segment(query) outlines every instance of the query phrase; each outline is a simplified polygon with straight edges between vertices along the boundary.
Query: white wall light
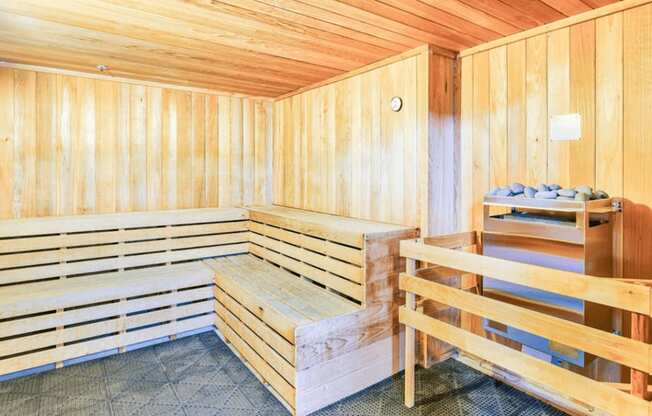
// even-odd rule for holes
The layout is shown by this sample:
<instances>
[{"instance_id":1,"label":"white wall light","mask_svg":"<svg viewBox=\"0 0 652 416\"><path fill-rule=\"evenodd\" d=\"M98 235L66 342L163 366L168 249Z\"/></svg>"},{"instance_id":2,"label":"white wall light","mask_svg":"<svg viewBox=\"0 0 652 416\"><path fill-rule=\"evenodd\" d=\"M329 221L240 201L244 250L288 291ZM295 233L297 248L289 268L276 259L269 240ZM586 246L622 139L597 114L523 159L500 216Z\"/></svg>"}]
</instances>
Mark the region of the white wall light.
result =
<instances>
[{"instance_id":1,"label":"white wall light","mask_svg":"<svg viewBox=\"0 0 652 416\"><path fill-rule=\"evenodd\" d=\"M574 114L567 114L551 116L549 134L550 140L559 141L574 140L578 140L581 138L582 122L581 115L576 113Z\"/></svg>"}]
</instances>

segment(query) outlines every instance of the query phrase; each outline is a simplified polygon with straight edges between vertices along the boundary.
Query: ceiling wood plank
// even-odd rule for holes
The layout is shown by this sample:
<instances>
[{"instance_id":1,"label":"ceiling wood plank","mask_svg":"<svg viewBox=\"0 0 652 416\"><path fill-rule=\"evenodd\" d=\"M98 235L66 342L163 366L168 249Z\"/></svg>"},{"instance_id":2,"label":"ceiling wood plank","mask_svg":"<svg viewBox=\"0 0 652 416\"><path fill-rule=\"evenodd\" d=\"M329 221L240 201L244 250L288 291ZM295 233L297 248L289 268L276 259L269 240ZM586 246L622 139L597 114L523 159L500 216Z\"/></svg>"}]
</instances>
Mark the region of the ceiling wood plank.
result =
<instances>
[{"instance_id":1,"label":"ceiling wood plank","mask_svg":"<svg viewBox=\"0 0 652 416\"><path fill-rule=\"evenodd\" d=\"M269 97L281 96L351 74L369 64L386 61L423 45L435 53L455 58L457 52L465 53L519 36L523 30L538 30L537 26L558 24L558 20L570 15L569 20L580 18L580 14L618 0L61 0L46 2L39 0L0 1L0 60L68 69L98 75L97 64L109 65L111 76L238 94Z\"/></svg>"},{"instance_id":2,"label":"ceiling wood plank","mask_svg":"<svg viewBox=\"0 0 652 416\"><path fill-rule=\"evenodd\" d=\"M380 2L393 7L434 22L444 22L443 25L458 32L466 33L471 36L482 41L487 41L492 40L500 36L500 34L480 25L475 24L469 21L417 0L380 0Z\"/></svg>"},{"instance_id":3,"label":"ceiling wood plank","mask_svg":"<svg viewBox=\"0 0 652 416\"><path fill-rule=\"evenodd\" d=\"M542 0L545 4L555 9L566 16L570 16L591 10L592 8L581 0Z\"/></svg>"},{"instance_id":4,"label":"ceiling wood plank","mask_svg":"<svg viewBox=\"0 0 652 416\"><path fill-rule=\"evenodd\" d=\"M479 8L490 14L515 26L523 30L533 28L539 24L525 12L523 12L503 2L494 0L460 0L467 5L475 8Z\"/></svg>"},{"instance_id":5,"label":"ceiling wood plank","mask_svg":"<svg viewBox=\"0 0 652 416\"><path fill-rule=\"evenodd\" d=\"M522 12L525 13L539 25L545 24L555 20L561 19L565 16L557 10L551 7L539 0L500 0L505 3Z\"/></svg>"},{"instance_id":6,"label":"ceiling wood plank","mask_svg":"<svg viewBox=\"0 0 652 416\"><path fill-rule=\"evenodd\" d=\"M496 17L479 8L472 7L458 0L420 0L424 3L432 6L449 13L468 20L478 25L483 26L494 32L504 35L508 35L517 32L519 27Z\"/></svg>"}]
</instances>

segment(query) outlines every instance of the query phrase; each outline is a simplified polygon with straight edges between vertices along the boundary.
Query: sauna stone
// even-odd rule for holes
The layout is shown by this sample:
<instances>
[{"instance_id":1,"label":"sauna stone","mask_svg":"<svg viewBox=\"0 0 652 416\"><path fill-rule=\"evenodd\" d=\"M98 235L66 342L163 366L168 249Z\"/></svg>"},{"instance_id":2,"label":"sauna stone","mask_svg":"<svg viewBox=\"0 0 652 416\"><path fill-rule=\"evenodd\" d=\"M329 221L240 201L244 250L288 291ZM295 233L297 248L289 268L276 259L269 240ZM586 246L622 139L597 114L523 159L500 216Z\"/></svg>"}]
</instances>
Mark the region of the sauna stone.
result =
<instances>
[{"instance_id":1,"label":"sauna stone","mask_svg":"<svg viewBox=\"0 0 652 416\"><path fill-rule=\"evenodd\" d=\"M506 188L500 188L496 195L499 196L503 197L507 197L512 196L512 192L510 188L508 187L504 187Z\"/></svg>"},{"instance_id":2,"label":"sauna stone","mask_svg":"<svg viewBox=\"0 0 652 416\"><path fill-rule=\"evenodd\" d=\"M595 192L596 199L605 199L609 198L609 196L605 191L599 190Z\"/></svg>"},{"instance_id":3,"label":"sauna stone","mask_svg":"<svg viewBox=\"0 0 652 416\"><path fill-rule=\"evenodd\" d=\"M577 192L575 190L571 189L562 189L557 191L558 195L564 197L570 198L574 198Z\"/></svg>"},{"instance_id":4,"label":"sauna stone","mask_svg":"<svg viewBox=\"0 0 652 416\"><path fill-rule=\"evenodd\" d=\"M535 194L535 198L540 199L555 199L558 197L558 193L555 191L543 191L545 192L540 191Z\"/></svg>"},{"instance_id":5,"label":"sauna stone","mask_svg":"<svg viewBox=\"0 0 652 416\"><path fill-rule=\"evenodd\" d=\"M548 186L549 190L554 191L560 190L561 188L561 186L557 184L552 184Z\"/></svg>"},{"instance_id":6,"label":"sauna stone","mask_svg":"<svg viewBox=\"0 0 652 416\"><path fill-rule=\"evenodd\" d=\"M524 193L525 197L530 198L535 198L536 192L537 194L537 189L528 186L524 189Z\"/></svg>"},{"instance_id":7,"label":"sauna stone","mask_svg":"<svg viewBox=\"0 0 652 416\"><path fill-rule=\"evenodd\" d=\"M510 187L512 194L516 195L521 194L524 192L525 187L523 184L519 183L513 183Z\"/></svg>"},{"instance_id":8,"label":"sauna stone","mask_svg":"<svg viewBox=\"0 0 652 416\"><path fill-rule=\"evenodd\" d=\"M550 190L547 185L543 184L539 184L537 187L537 191L540 192L546 192L550 191Z\"/></svg>"},{"instance_id":9,"label":"sauna stone","mask_svg":"<svg viewBox=\"0 0 652 416\"><path fill-rule=\"evenodd\" d=\"M574 199L578 201L587 201L591 199L591 195L588 194L583 192L577 192Z\"/></svg>"},{"instance_id":10,"label":"sauna stone","mask_svg":"<svg viewBox=\"0 0 652 416\"><path fill-rule=\"evenodd\" d=\"M578 192L581 192L590 195L593 193L593 189L590 186L586 185L582 185L577 187L574 189Z\"/></svg>"}]
</instances>

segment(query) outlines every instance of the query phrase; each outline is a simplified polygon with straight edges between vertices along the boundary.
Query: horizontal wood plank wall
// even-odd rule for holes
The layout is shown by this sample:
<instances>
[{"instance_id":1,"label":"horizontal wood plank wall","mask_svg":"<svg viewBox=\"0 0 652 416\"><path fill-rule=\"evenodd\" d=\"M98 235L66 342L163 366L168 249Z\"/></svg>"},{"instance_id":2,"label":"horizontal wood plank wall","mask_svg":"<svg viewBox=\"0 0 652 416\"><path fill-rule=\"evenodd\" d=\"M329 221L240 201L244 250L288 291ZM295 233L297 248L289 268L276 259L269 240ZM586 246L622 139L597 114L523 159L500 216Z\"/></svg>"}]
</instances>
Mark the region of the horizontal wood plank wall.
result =
<instances>
[{"instance_id":1,"label":"horizontal wood plank wall","mask_svg":"<svg viewBox=\"0 0 652 416\"><path fill-rule=\"evenodd\" d=\"M607 191L612 197L624 197L626 202L624 217L624 275L630 277L652 277L652 257L647 254L652 247L652 196L649 179L652 174L652 131L649 127L649 110L652 104L652 3L538 34L464 56L461 60L461 90L462 193L461 228L465 230L482 227L482 197L490 188L515 181L531 184L558 183L563 186L586 184ZM582 117L582 137L580 141L550 142L548 130L549 116L578 112Z\"/></svg>"},{"instance_id":2,"label":"horizontal wood plank wall","mask_svg":"<svg viewBox=\"0 0 652 416\"><path fill-rule=\"evenodd\" d=\"M0 67L0 218L12 218L204 207L227 207L245 204L263 204L271 202L271 153L273 108L271 101L213 95L127 83Z\"/></svg>"},{"instance_id":3,"label":"horizontal wood plank wall","mask_svg":"<svg viewBox=\"0 0 652 416\"><path fill-rule=\"evenodd\" d=\"M371 220L425 227L441 232L452 232L456 227L454 157L456 143L454 135L454 60L441 56L424 47L417 49L422 51L386 65L375 65L366 71L283 98L275 102L274 167L274 204ZM395 95L403 99L403 108L399 113L390 110L390 101ZM436 178L429 180L428 170L435 169ZM438 156L429 160L429 151Z\"/></svg>"}]
</instances>

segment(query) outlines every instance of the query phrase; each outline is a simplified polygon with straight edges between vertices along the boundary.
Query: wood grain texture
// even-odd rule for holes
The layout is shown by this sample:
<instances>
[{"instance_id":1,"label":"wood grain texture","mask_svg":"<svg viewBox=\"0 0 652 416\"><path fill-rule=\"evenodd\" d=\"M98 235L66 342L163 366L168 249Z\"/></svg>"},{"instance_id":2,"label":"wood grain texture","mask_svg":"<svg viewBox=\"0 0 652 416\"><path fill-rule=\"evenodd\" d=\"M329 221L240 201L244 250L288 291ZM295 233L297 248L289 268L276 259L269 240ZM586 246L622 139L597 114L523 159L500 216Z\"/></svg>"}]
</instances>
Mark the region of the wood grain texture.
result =
<instances>
[{"instance_id":1,"label":"wood grain texture","mask_svg":"<svg viewBox=\"0 0 652 416\"><path fill-rule=\"evenodd\" d=\"M111 75L247 95L276 97L425 44L436 45L445 55L489 41L499 41L502 36L516 36L522 30L588 11L616 0L506 0L502 2L459 0L334 0L312 1L288 0L201 0L160 2L128 0L65 0L44 4L38 0L26 0L0 4L0 57L11 62L62 68L96 74L98 64L107 64Z\"/></svg>"},{"instance_id":2,"label":"wood grain texture","mask_svg":"<svg viewBox=\"0 0 652 416\"><path fill-rule=\"evenodd\" d=\"M509 181L519 181L530 184L558 182L561 186L577 186L583 184L606 190L611 196L625 198L623 243L624 275L643 278L652 277L652 263L647 253L651 246L652 201L649 196L652 143L647 121L652 95L652 80L649 75L652 62L651 5L630 2L633 6L625 10L581 22L511 43L507 47L508 142L511 154L508 160ZM463 57L462 104L462 141L466 132L473 131L473 138L482 137L496 130L496 125L487 125L483 102L487 87L478 71L476 60L484 60L483 54L497 55L494 48ZM548 127L550 115L578 112L582 118L582 137L578 142L550 142ZM462 167L469 172L495 172L504 162L502 156L481 148L484 144L473 141L475 156ZM464 77L464 63L472 60L476 78L471 81ZM521 117L524 117L526 135L525 152L521 148ZM521 101L521 87L525 78L525 100ZM461 212L462 219L470 214L468 208ZM489 157L489 169L480 168ZM469 171L469 164L476 169Z\"/></svg>"},{"instance_id":3,"label":"wood grain texture","mask_svg":"<svg viewBox=\"0 0 652 416\"><path fill-rule=\"evenodd\" d=\"M652 104L652 82L650 75L652 68L652 5L648 5L627 11L623 15L624 43L624 163L624 195L626 202L624 217L624 275L630 277L649 278L652 271L652 259L647 254L652 246L651 222L652 218L652 199L650 195L652 160L651 131L649 127L649 109Z\"/></svg>"},{"instance_id":4,"label":"wood grain texture","mask_svg":"<svg viewBox=\"0 0 652 416\"><path fill-rule=\"evenodd\" d=\"M0 68L0 150L0 188L8 197L0 201L0 218L70 215L181 208L224 207L253 203L265 204L271 202L271 143L272 103L263 100L226 97L47 73Z\"/></svg>"},{"instance_id":5,"label":"wood grain texture","mask_svg":"<svg viewBox=\"0 0 652 416\"><path fill-rule=\"evenodd\" d=\"M275 102L274 170L273 174L275 204L346 216L425 227L429 225L431 230L455 226L453 211L455 200L453 160L455 150L453 110L453 60L430 54L426 52L300 93ZM401 111L393 112L388 104L396 95L404 101ZM429 181L428 170L435 170L438 175ZM427 221L428 214L435 215L435 220Z\"/></svg>"}]
</instances>

